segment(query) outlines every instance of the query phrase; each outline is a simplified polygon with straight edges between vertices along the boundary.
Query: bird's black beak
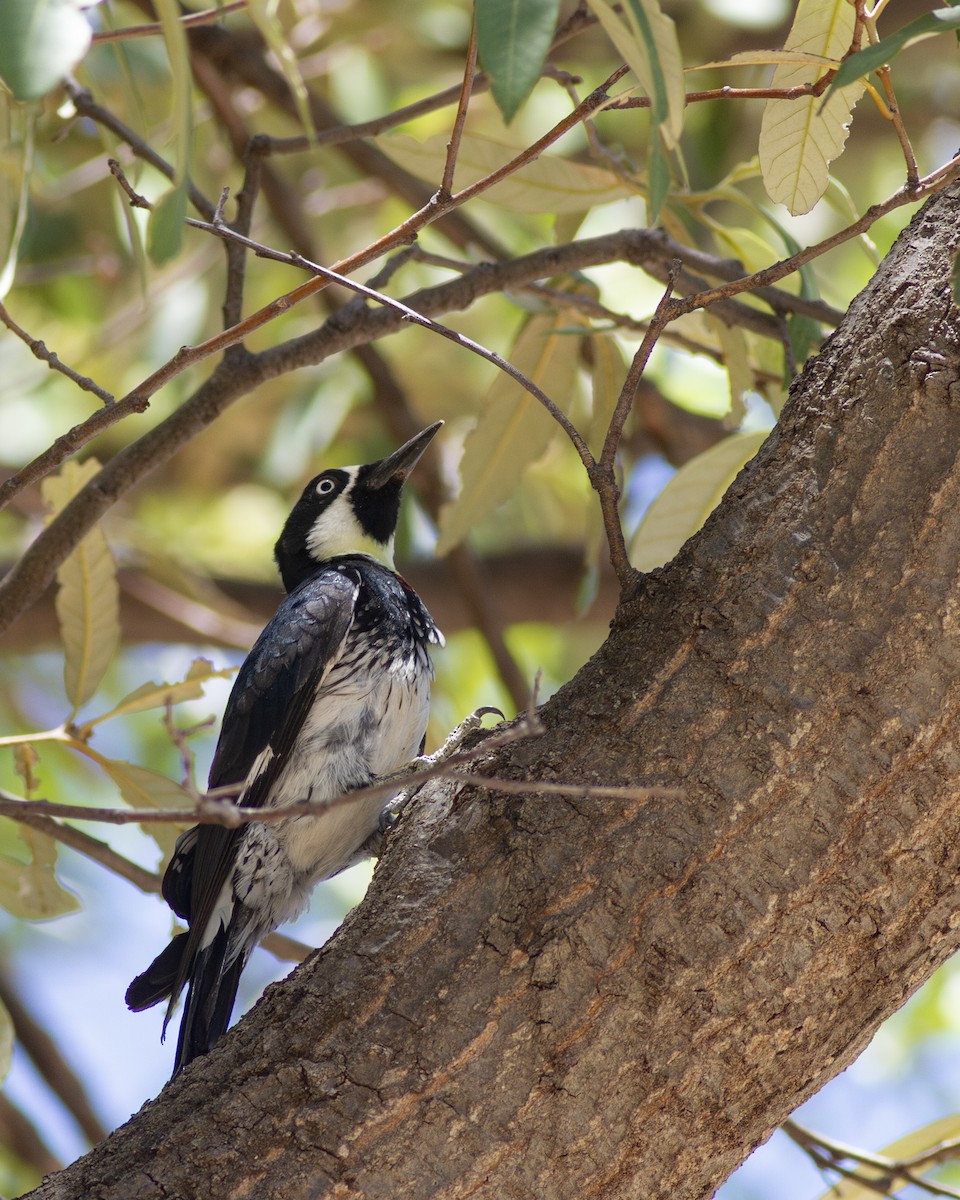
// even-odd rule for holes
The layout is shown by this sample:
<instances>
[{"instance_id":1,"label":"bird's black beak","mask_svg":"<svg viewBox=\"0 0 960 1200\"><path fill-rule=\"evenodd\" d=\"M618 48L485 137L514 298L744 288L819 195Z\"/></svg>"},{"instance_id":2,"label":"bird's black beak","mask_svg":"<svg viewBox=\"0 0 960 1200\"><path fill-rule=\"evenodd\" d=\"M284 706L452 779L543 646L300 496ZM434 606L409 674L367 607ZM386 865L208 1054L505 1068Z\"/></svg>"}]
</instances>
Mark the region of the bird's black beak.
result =
<instances>
[{"instance_id":1,"label":"bird's black beak","mask_svg":"<svg viewBox=\"0 0 960 1200\"><path fill-rule=\"evenodd\" d=\"M375 465L364 481L365 486L372 489L379 489L391 483L402 484L407 478L444 422L438 421L416 435L386 458Z\"/></svg>"}]
</instances>

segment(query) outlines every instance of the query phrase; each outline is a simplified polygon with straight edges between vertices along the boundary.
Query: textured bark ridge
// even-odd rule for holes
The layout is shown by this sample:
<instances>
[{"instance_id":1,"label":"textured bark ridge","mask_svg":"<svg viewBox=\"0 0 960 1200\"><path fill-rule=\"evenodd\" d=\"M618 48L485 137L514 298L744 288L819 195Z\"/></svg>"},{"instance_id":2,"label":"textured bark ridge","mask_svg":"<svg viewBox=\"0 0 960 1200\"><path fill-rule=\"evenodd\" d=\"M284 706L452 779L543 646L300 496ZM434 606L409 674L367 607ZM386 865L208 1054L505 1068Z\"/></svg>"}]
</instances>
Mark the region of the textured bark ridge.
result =
<instances>
[{"instance_id":1,"label":"textured bark ridge","mask_svg":"<svg viewBox=\"0 0 960 1200\"><path fill-rule=\"evenodd\" d=\"M403 821L365 901L326 948L266 997L248 1019L103 1145L33 1193L39 1197L449 1198L704 1197L798 1104L855 1057L875 1029L958 945L960 630L960 350L948 279L960 231L960 189L932 201L904 234L839 331L802 376L777 431L699 536L620 609L605 647L544 709L547 735L494 756L481 769L537 780L672 785L683 797L629 802L498 795L448 784L429 787Z\"/></svg>"}]
</instances>

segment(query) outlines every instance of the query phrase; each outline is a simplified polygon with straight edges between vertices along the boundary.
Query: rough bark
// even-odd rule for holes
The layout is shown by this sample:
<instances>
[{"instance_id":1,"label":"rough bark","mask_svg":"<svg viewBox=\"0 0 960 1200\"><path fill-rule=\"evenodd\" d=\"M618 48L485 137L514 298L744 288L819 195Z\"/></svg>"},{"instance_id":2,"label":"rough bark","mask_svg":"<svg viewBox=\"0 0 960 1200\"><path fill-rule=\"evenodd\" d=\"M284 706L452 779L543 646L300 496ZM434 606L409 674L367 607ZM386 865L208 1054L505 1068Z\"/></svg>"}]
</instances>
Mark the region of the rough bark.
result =
<instances>
[{"instance_id":1,"label":"rough bark","mask_svg":"<svg viewBox=\"0 0 960 1200\"><path fill-rule=\"evenodd\" d=\"M954 187L915 218L838 333L805 372L775 433L702 532L670 567L649 577L620 609L605 647L542 711L548 733L495 755L483 769L533 780L673 785L682 798L626 801L505 796L451 784L428 787L402 822L366 898L331 943L267 996L232 1034L96 1150L34 1192L38 1198L311 1197L672 1197L705 1197L804 1099L852 1060L876 1028L957 946L960 753L957 749L960 534L960 349L948 278L960 232L960 189Z\"/></svg>"}]
</instances>

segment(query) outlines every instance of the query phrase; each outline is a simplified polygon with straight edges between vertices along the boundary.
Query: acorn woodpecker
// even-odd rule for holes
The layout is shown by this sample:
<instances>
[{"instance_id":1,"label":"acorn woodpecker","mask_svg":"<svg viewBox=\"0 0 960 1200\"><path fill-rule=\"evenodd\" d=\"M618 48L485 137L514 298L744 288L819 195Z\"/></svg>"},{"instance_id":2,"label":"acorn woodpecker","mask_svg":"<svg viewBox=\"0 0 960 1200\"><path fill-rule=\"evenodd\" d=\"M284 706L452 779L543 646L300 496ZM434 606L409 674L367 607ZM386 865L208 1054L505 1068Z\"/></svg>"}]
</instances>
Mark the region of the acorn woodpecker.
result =
<instances>
[{"instance_id":1,"label":"acorn woodpecker","mask_svg":"<svg viewBox=\"0 0 960 1200\"><path fill-rule=\"evenodd\" d=\"M274 552L287 595L242 664L229 698L209 778L210 789L238 786L237 804L255 808L289 806L299 801L332 801L394 770L422 751L428 715L432 647L444 640L418 595L393 569L393 544L403 484L442 424L437 421L381 462L323 471L307 485L286 522ZM228 828L204 823L181 834L161 885L164 899L187 926L129 986L125 1001L135 1012L168 1000L164 1032L184 985L188 990L173 1074L214 1045L229 1023L241 972L258 940L305 908L314 885L365 857L364 844L377 832L385 809L382 798L336 803L329 811Z\"/></svg>"}]
</instances>

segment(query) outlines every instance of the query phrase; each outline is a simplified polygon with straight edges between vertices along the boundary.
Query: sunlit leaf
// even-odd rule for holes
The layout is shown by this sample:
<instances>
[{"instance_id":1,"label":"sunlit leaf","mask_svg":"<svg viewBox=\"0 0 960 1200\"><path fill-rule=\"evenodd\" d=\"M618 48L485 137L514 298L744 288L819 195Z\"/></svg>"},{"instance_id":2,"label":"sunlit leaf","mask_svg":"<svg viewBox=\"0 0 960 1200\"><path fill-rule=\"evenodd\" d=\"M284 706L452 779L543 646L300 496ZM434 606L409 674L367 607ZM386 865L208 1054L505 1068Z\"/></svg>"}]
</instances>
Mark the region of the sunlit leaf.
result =
<instances>
[{"instance_id":1,"label":"sunlit leaf","mask_svg":"<svg viewBox=\"0 0 960 1200\"><path fill-rule=\"evenodd\" d=\"M147 251L150 258L156 265L162 265L177 255L182 247L187 204L187 182L185 177L180 183L165 192L156 202L150 214L147 239Z\"/></svg>"},{"instance_id":2,"label":"sunlit leaf","mask_svg":"<svg viewBox=\"0 0 960 1200\"><path fill-rule=\"evenodd\" d=\"M3 264L0 270L0 300L4 299L12 286L15 278L19 257L20 246L29 210L30 192L30 181L33 169L35 140L35 114L29 111L23 121L23 146L18 184L10 188L16 192L15 206L11 204L15 214L9 232L6 226L6 212L0 214L0 223L4 245L0 247L0 251L3 255ZM8 177L4 174L0 186L0 202L5 202Z\"/></svg>"},{"instance_id":3,"label":"sunlit leaf","mask_svg":"<svg viewBox=\"0 0 960 1200\"><path fill-rule=\"evenodd\" d=\"M193 797L180 785L166 776L137 764L115 759L104 759L98 757L97 761L118 787L125 802L135 809L162 810L180 810L193 808L195 804ZM156 841L165 854L172 852L173 846L181 827L175 824L149 822L142 826L143 830Z\"/></svg>"},{"instance_id":4,"label":"sunlit leaf","mask_svg":"<svg viewBox=\"0 0 960 1200\"><path fill-rule=\"evenodd\" d=\"M892 1162L913 1158L933 1149L942 1143L960 1137L960 1114L953 1114L934 1121L897 1139L876 1152L878 1157L884 1157ZM874 1186L848 1178L840 1179L821 1195L817 1200L876 1200L878 1193L876 1182L889 1179L889 1170L860 1163L856 1169L865 1181L874 1181ZM915 1174L920 1174L919 1169L915 1169Z\"/></svg>"},{"instance_id":5,"label":"sunlit leaf","mask_svg":"<svg viewBox=\"0 0 960 1200\"><path fill-rule=\"evenodd\" d=\"M838 60L827 57L821 54L798 50L751 50L737 53L726 59L712 61L686 68L687 72L741 66L791 64L809 64L830 69L838 66Z\"/></svg>"},{"instance_id":6,"label":"sunlit leaf","mask_svg":"<svg viewBox=\"0 0 960 1200\"><path fill-rule=\"evenodd\" d=\"M5 83L16 99L26 101L38 99L57 86L84 56L91 42L92 32L91 27L80 11L77 0L4 0L0 7L0 80Z\"/></svg>"},{"instance_id":7,"label":"sunlit leaf","mask_svg":"<svg viewBox=\"0 0 960 1200\"><path fill-rule=\"evenodd\" d=\"M765 187L772 201L783 203L795 216L809 211L827 189L831 162L839 156L846 142L852 110L863 91L863 82L856 81L825 99L813 95L794 100L768 99L761 123L759 153ZM855 8L846 0L800 0L787 42L787 49L820 54L838 60L850 46L856 18ZM813 65L783 65L776 68L770 85L775 88L788 88L815 81L822 71Z\"/></svg>"},{"instance_id":8,"label":"sunlit leaf","mask_svg":"<svg viewBox=\"0 0 960 1200\"><path fill-rule=\"evenodd\" d=\"M626 0L620 7L608 0L589 0L589 4L614 46L638 79L650 100L654 125L659 128L667 145L673 147L678 141L682 131L686 101L683 77L682 59L673 20L662 11L656 0Z\"/></svg>"},{"instance_id":9,"label":"sunlit leaf","mask_svg":"<svg viewBox=\"0 0 960 1200\"><path fill-rule=\"evenodd\" d=\"M582 212L596 205L637 194L613 172L593 165L569 160L557 155L544 154L484 193L484 198L505 209L527 213L545 213ZM380 142L391 158L413 174L435 186L442 176L449 136L443 133L421 141L400 133ZM501 167L518 153L519 147L478 135L464 137L458 154L456 181L458 190L468 186Z\"/></svg>"},{"instance_id":10,"label":"sunlit leaf","mask_svg":"<svg viewBox=\"0 0 960 1200\"><path fill-rule=\"evenodd\" d=\"M499 373L485 400L477 425L465 441L461 472L461 491L455 500L441 509L437 553L443 555L464 539L468 531L514 492L522 472L542 455L553 436L559 431L554 419L531 394L507 376ZM558 328L570 326L570 320L563 312L547 316L534 316L523 326L509 360L563 410L567 410L574 399L580 354L580 338L568 334L558 335Z\"/></svg>"},{"instance_id":11,"label":"sunlit leaf","mask_svg":"<svg viewBox=\"0 0 960 1200\"><path fill-rule=\"evenodd\" d=\"M5 1005L0 1000L0 1084L9 1073L12 1063L12 1058L15 1033L12 1019Z\"/></svg>"},{"instance_id":12,"label":"sunlit leaf","mask_svg":"<svg viewBox=\"0 0 960 1200\"><path fill-rule=\"evenodd\" d=\"M729 427L735 428L741 424L746 414L744 397L746 393L755 387L754 374L749 359L748 345L745 333L741 327L729 325L718 317L709 316L710 322L720 344L730 388L731 411L727 422Z\"/></svg>"},{"instance_id":13,"label":"sunlit leaf","mask_svg":"<svg viewBox=\"0 0 960 1200\"><path fill-rule=\"evenodd\" d=\"M628 368L622 349L615 337L598 335L591 338L592 358L591 382L592 386L592 406L591 419L587 435L588 444L595 455L600 454L614 410L625 380Z\"/></svg>"},{"instance_id":14,"label":"sunlit leaf","mask_svg":"<svg viewBox=\"0 0 960 1200\"><path fill-rule=\"evenodd\" d=\"M840 66L827 94L867 75L878 68L892 61L902 49L919 41L952 30L960 29L960 8L948 7L924 14L876 43L868 46L847 58Z\"/></svg>"},{"instance_id":15,"label":"sunlit leaf","mask_svg":"<svg viewBox=\"0 0 960 1200\"><path fill-rule=\"evenodd\" d=\"M64 681L66 694L75 711L87 701L96 690L119 642L119 598L114 560L101 530L98 525L86 535L57 571L58 586L56 608L65 654ZM49 477L43 482L42 495L52 518L99 471L99 463L91 458L80 464L69 460L58 475Z\"/></svg>"},{"instance_id":16,"label":"sunlit leaf","mask_svg":"<svg viewBox=\"0 0 960 1200\"><path fill-rule=\"evenodd\" d=\"M127 715L172 703L201 698L204 694L203 683L216 678L230 678L235 672L234 668L217 669L205 658L194 659L183 681L171 683L146 682L125 697L110 711L87 721L87 726L94 726L119 715Z\"/></svg>"},{"instance_id":17,"label":"sunlit leaf","mask_svg":"<svg viewBox=\"0 0 960 1200\"><path fill-rule=\"evenodd\" d=\"M484 70L490 76L492 94L505 120L510 121L539 78L554 32L560 0L476 0L476 26L479 57Z\"/></svg>"},{"instance_id":18,"label":"sunlit leaf","mask_svg":"<svg viewBox=\"0 0 960 1200\"><path fill-rule=\"evenodd\" d=\"M767 430L732 435L691 460L678 470L648 509L632 541L629 560L640 570L649 571L671 560L686 540L700 528L744 465L754 456L767 436Z\"/></svg>"},{"instance_id":19,"label":"sunlit leaf","mask_svg":"<svg viewBox=\"0 0 960 1200\"><path fill-rule=\"evenodd\" d=\"M25 865L5 856L0 857L0 906L16 917L33 920L45 920L77 910L80 906L76 897L61 886L56 877L57 843L47 836L26 826L20 826L19 835L30 851L31 861Z\"/></svg>"}]
</instances>

